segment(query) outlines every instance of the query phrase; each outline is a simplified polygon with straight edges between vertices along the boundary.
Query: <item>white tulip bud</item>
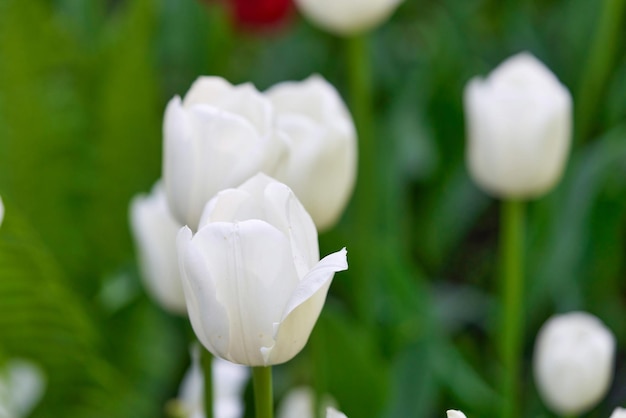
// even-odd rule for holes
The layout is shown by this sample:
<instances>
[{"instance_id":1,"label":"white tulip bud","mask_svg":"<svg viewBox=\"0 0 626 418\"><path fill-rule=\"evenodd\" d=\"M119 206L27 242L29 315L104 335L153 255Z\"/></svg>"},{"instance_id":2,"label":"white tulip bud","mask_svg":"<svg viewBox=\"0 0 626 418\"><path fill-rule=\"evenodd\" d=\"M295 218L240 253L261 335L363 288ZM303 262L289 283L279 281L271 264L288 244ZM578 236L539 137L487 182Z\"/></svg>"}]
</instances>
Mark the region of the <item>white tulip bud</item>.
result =
<instances>
[{"instance_id":1,"label":"white tulip bud","mask_svg":"<svg viewBox=\"0 0 626 418\"><path fill-rule=\"evenodd\" d=\"M531 198L538 197L550 191L562 176L571 140L572 110L572 100L568 91L542 63L528 53L521 53L506 60L485 79L474 78L467 84L464 95L468 142L467 159L470 173L476 183L487 192L500 198Z\"/></svg>"},{"instance_id":2,"label":"white tulip bud","mask_svg":"<svg viewBox=\"0 0 626 418\"><path fill-rule=\"evenodd\" d=\"M596 317L584 312L573 312L567 314L557 315L548 320L540 330L535 344L534 359L534 374L539 393L547 406L557 413L564 415L578 415L590 409L604 397L608 390L612 379L615 349L615 339L611 331Z\"/></svg>"},{"instance_id":3,"label":"white tulip bud","mask_svg":"<svg viewBox=\"0 0 626 418\"><path fill-rule=\"evenodd\" d=\"M221 192L209 202L201 219L198 232L192 236L191 230L185 227L178 233L178 246L185 297L192 326L201 343L213 354L230 361L251 366L266 366L286 362L296 355L305 345L321 311L335 271L347 270L346 249L329 255L320 261L316 230L312 219L290 189L286 186L262 174L258 174L236 189L229 189Z\"/></svg>"},{"instance_id":4,"label":"white tulip bud","mask_svg":"<svg viewBox=\"0 0 626 418\"><path fill-rule=\"evenodd\" d=\"M164 308L170 312L183 315L187 313L185 299L180 276L176 243L176 236L182 225L173 218L169 211L164 191L160 183L156 183L150 195L139 195L132 200L130 210L130 223L137 251L140 270L143 282L150 295Z\"/></svg>"},{"instance_id":5,"label":"white tulip bud","mask_svg":"<svg viewBox=\"0 0 626 418\"><path fill-rule=\"evenodd\" d=\"M166 194L172 214L180 223L196 230L204 205L220 190L238 186L259 171L272 173L284 152L284 145L274 128L275 119L271 103L249 83L235 86L218 77L201 77L192 85L183 101L177 96L170 101L165 112L163 132L164 136L163 176Z\"/></svg>"},{"instance_id":6,"label":"white tulip bud","mask_svg":"<svg viewBox=\"0 0 626 418\"><path fill-rule=\"evenodd\" d=\"M625 408L617 407L613 412L610 417L611 418L626 418L626 410Z\"/></svg>"},{"instance_id":7,"label":"white tulip bud","mask_svg":"<svg viewBox=\"0 0 626 418\"><path fill-rule=\"evenodd\" d=\"M278 128L285 133L289 157L282 161L274 175L276 179L286 184L291 188L310 214L319 230L327 229L336 223L347 203L355 184L357 154L356 131L350 114L336 89L320 76L312 76L302 82L283 82L269 89L266 94L276 110Z\"/></svg>"},{"instance_id":8,"label":"white tulip bud","mask_svg":"<svg viewBox=\"0 0 626 418\"><path fill-rule=\"evenodd\" d=\"M300 12L315 24L328 31L335 34L347 36L365 32L379 25L391 15L402 0L296 0L295 2Z\"/></svg>"},{"instance_id":9,"label":"white tulip bud","mask_svg":"<svg viewBox=\"0 0 626 418\"><path fill-rule=\"evenodd\" d=\"M458 410L449 410L445 413L447 413L447 418L466 418L465 414L462 412Z\"/></svg>"}]
</instances>

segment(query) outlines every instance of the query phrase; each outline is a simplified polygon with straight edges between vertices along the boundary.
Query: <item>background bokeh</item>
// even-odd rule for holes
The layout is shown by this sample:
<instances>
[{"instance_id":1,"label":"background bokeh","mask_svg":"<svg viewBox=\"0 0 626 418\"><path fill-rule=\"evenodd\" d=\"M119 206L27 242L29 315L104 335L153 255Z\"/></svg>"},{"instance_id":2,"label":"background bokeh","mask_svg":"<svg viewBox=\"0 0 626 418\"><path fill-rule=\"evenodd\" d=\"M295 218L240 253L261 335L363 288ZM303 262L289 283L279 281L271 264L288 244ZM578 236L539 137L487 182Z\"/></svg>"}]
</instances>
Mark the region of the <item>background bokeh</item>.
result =
<instances>
[{"instance_id":1,"label":"background bokeh","mask_svg":"<svg viewBox=\"0 0 626 418\"><path fill-rule=\"evenodd\" d=\"M391 20L370 34L375 118L370 122L375 164L367 168L373 181L355 195L339 226L319 237L322 255L348 247L350 270L336 275L326 306L305 350L290 363L274 368L277 403L290 387L305 384L332 395L350 418L442 417L448 408L462 409L470 417L496 417L498 362L494 347L498 316L498 203L473 186L464 163L463 85L473 76L486 74L506 57L527 49L543 61L574 94L576 137L565 176L555 191L529 205L526 242L527 264L523 417L552 417L539 400L531 375L532 348L538 327L553 313L581 309L597 315L615 332L618 344L615 380L607 398L586 417L607 417L616 405L626 405L626 246L626 35L623 0L405 0ZM219 4L192 0L0 0L0 193L7 208L0 234L0 362L16 357L34 360L46 373L47 391L32 417L99 418L162 417L166 401L174 397L188 362L188 320L167 315L147 297L140 280L128 225L128 204L134 194L148 191L160 175L162 117L166 102L175 94L184 94L198 75L217 74L234 83L252 81L261 91L282 80L301 80L313 73L323 74L348 99L349 76L345 60L345 41L316 29L293 12L277 26L254 28L235 22ZM373 205L367 225L354 221L359 205Z\"/></svg>"}]
</instances>

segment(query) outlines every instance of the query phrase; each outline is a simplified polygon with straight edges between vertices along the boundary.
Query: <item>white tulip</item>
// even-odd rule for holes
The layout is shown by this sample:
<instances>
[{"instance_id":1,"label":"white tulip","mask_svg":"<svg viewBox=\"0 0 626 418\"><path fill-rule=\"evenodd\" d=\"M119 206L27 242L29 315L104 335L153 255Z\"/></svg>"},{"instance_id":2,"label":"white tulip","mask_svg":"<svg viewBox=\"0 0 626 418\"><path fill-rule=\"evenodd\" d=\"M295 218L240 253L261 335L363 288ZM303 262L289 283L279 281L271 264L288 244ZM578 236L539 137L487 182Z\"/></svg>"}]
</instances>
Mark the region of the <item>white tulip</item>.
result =
<instances>
[{"instance_id":1,"label":"white tulip","mask_svg":"<svg viewBox=\"0 0 626 418\"><path fill-rule=\"evenodd\" d=\"M244 412L243 391L250 375L250 368L235 364L222 359L214 357L212 361L213 403L213 410L215 418L241 418ZM192 351L192 362L181 384L177 401L177 407L182 415L191 418L205 418L204 403L204 376L200 366L199 351L197 345Z\"/></svg>"},{"instance_id":2,"label":"white tulip","mask_svg":"<svg viewBox=\"0 0 626 418\"><path fill-rule=\"evenodd\" d=\"M610 417L611 418L626 418L626 410L625 408L617 407L613 412Z\"/></svg>"},{"instance_id":3,"label":"white tulip","mask_svg":"<svg viewBox=\"0 0 626 418\"><path fill-rule=\"evenodd\" d=\"M33 363L29 361L21 359L11 359L0 372L0 417L15 418L26 417L38 403L42 397L45 391L45 377L40 368Z\"/></svg>"},{"instance_id":4,"label":"white tulip","mask_svg":"<svg viewBox=\"0 0 626 418\"><path fill-rule=\"evenodd\" d=\"M379 25L384 21L387 20L401 2L401 0L296 0L295 2L300 12L315 24L328 31L338 35L352 35L365 32Z\"/></svg>"},{"instance_id":5,"label":"white tulip","mask_svg":"<svg viewBox=\"0 0 626 418\"><path fill-rule=\"evenodd\" d=\"M315 393L310 387L299 387L290 390L283 398L276 413L277 418L290 418L294 417L303 418L314 418L315 402Z\"/></svg>"},{"instance_id":6,"label":"white tulip","mask_svg":"<svg viewBox=\"0 0 626 418\"><path fill-rule=\"evenodd\" d=\"M347 418L347 416L341 412L335 409L336 408L328 407L327 410L326 418Z\"/></svg>"},{"instance_id":7,"label":"white tulip","mask_svg":"<svg viewBox=\"0 0 626 418\"><path fill-rule=\"evenodd\" d=\"M310 214L319 230L327 229L337 222L350 197L355 182L357 153L356 132L350 113L335 88L320 76L312 76L302 82L286 82L276 85L267 91L267 96L274 106L277 113L277 127L285 133L289 155L278 168L273 176L290 187Z\"/></svg>"},{"instance_id":8,"label":"white tulip","mask_svg":"<svg viewBox=\"0 0 626 418\"><path fill-rule=\"evenodd\" d=\"M284 144L274 128L275 119L271 103L249 83L234 87L220 77L201 77L192 85L183 101L177 96L170 101L165 112L163 132L164 136L163 177L169 205L173 215L180 223L196 230L204 205L220 190L237 186L259 171L272 172L284 152Z\"/></svg>"},{"instance_id":9,"label":"white tulip","mask_svg":"<svg viewBox=\"0 0 626 418\"><path fill-rule=\"evenodd\" d=\"M506 60L485 79L473 78L465 88L464 99L468 139L467 159L470 173L477 184L487 192L500 198L531 198L538 197L550 191L560 178L564 169L571 141L572 109L572 99L568 91L544 65L529 53L521 53Z\"/></svg>"},{"instance_id":10,"label":"white tulip","mask_svg":"<svg viewBox=\"0 0 626 418\"><path fill-rule=\"evenodd\" d=\"M566 314L557 315L548 320L540 330L535 344L534 359L534 373L538 390L544 401L553 411L563 415L578 415L590 409L605 396L612 380L615 349L616 342L612 332L596 317L584 312L574 312Z\"/></svg>"},{"instance_id":11,"label":"white tulip","mask_svg":"<svg viewBox=\"0 0 626 418\"><path fill-rule=\"evenodd\" d=\"M449 410L445 413L447 413L447 418L466 418L465 414L462 412L458 410Z\"/></svg>"},{"instance_id":12,"label":"white tulip","mask_svg":"<svg viewBox=\"0 0 626 418\"><path fill-rule=\"evenodd\" d=\"M1 196L0 199L0 224L1 226L4 216L4 207Z\"/></svg>"},{"instance_id":13,"label":"white tulip","mask_svg":"<svg viewBox=\"0 0 626 418\"><path fill-rule=\"evenodd\" d=\"M182 225L173 218L169 211L164 191L161 184L156 183L150 195L141 195L134 198L131 203L130 214L131 227L137 250L140 269L144 284L151 296L165 309L176 314L186 314L186 304L180 276L176 243L176 236Z\"/></svg>"},{"instance_id":14,"label":"white tulip","mask_svg":"<svg viewBox=\"0 0 626 418\"><path fill-rule=\"evenodd\" d=\"M302 418L313 418L319 415L314 413L315 409L315 393L311 387L302 386L290 390L282 399L276 414L277 418L291 418L295 417ZM320 401L320 411L327 411L332 405L336 405L336 402L329 395L324 395Z\"/></svg>"},{"instance_id":15,"label":"white tulip","mask_svg":"<svg viewBox=\"0 0 626 418\"><path fill-rule=\"evenodd\" d=\"M203 215L198 232L194 236L189 228L182 228L178 236L178 246L183 284L190 318L194 331L203 345L215 355L230 361L251 366L266 366L286 362L297 354L304 346L321 311L331 282L335 272L347 269L346 253L345 249L330 255L320 261L316 229L309 215L288 187L262 174L258 174L236 189L222 191L210 201Z\"/></svg>"}]
</instances>

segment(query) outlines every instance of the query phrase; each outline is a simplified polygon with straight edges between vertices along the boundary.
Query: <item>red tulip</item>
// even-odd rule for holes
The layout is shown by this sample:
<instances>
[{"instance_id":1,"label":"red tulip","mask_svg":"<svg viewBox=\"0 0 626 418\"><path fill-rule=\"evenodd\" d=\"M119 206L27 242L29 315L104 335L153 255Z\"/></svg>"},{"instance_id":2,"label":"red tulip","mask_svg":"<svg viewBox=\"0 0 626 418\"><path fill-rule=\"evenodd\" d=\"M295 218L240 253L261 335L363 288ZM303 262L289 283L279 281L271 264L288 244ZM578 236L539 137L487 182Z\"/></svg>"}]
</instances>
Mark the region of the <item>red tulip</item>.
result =
<instances>
[{"instance_id":1,"label":"red tulip","mask_svg":"<svg viewBox=\"0 0 626 418\"><path fill-rule=\"evenodd\" d=\"M228 10L231 18L236 26L242 29L261 30L272 29L281 26L288 21L293 13L293 0L222 0L220 1ZM211 2L209 0L204 1Z\"/></svg>"},{"instance_id":2,"label":"red tulip","mask_svg":"<svg viewBox=\"0 0 626 418\"><path fill-rule=\"evenodd\" d=\"M236 22L244 26L252 28L263 27L271 27L279 25L289 18L293 9L292 0L231 0L230 2L233 8Z\"/></svg>"}]
</instances>

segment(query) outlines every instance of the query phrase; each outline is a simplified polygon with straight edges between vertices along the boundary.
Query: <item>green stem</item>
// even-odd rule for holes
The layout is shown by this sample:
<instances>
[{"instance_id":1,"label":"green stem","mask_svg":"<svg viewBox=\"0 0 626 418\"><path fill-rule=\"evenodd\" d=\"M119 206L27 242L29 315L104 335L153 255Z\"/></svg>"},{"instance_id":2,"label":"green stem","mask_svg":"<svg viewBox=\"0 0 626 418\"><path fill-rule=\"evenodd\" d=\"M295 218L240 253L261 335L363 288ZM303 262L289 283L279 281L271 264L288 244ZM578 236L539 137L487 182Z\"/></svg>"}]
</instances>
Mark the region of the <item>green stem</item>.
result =
<instances>
[{"instance_id":1,"label":"green stem","mask_svg":"<svg viewBox=\"0 0 626 418\"><path fill-rule=\"evenodd\" d=\"M272 371L271 367L252 367L254 395L255 403L256 418L273 418L273 401L272 378Z\"/></svg>"},{"instance_id":2,"label":"green stem","mask_svg":"<svg viewBox=\"0 0 626 418\"><path fill-rule=\"evenodd\" d=\"M500 343L501 356L503 364L503 394L504 398L502 418L514 418L519 415L519 389L520 385L524 311L523 306L523 291L524 287L523 276L524 218L524 202L515 200L507 200L503 202L501 217L501 259L503 271L502 318Z\"/></svg>"},{"instance_id":3,"label":"green stem","mask_svg":"<svg viewBox=\"0 0 626 418\"><path fill-rule=\"evenodd\" d=\"M314 378L313 385L315 392L315 396L313 404L313 417L318 418L322 418L321 409L321 405L324 394L329 392L327 387L328 377L328 369L327 348L329 345L326 337L327 333L325 322L323 318L319 318L315 330L308 343L314 367L313 374Z\"/></svg>"},{"instance_id":4,"label":"green stem","mask_svg":"<svg viewBox=\"0 0 626 418\"><path fill-rule=\"evenodd\" d=\"M357 224L362 225L369 225L373 220L373 214L375 210L375 195L370 188L374 185L375 175L375 147L373 142L372 121L372 87L371 64L369 52L369 43L366 35L359 35L346 39L348 67L348 77L350 100L350 107L354 118L358 136L358 148L359 152L358 167L358 174L355 197L358 201L358 211Z\"/></svg>"},{"instance_id":5,"label":"green stem","mask_svg":"<svg viewBox=\"0 0 626 418\"><path fill-rule=\"evenodd\" d=\"M373 131L373 112L371 62L368 36L364 34L351 37L345 39L350 109L354 119L358 137L358 172L354 198L352 204L354 216L351 220L354 241L359 246L353 250L359 253L364 253L370 251L376 229L377 191L377 178L376 155ZM372 266L364 265L360 271L354 270L355 276L359 278L358 290L355 294L355 304L362 319L371 324L373 316L371 305L374 283L373 270ZM371 260L366 262L375 263Z\"/></svg>"},{"instance_id":6,"label":"green stem","mask_svg":"<svg viewBox=\"0 0 626 418\"><path fill-rule=\"evenodd\" d=\"M587 55L587 62L581 75L580 82L575 102L576 120L576 141L585 141L590 133L595 118L599 100L611 71L616 52L619 47L626 0L604 0L600 18L596 26L597 30L594 37L593 42Z\"/></svg>"},{"instance_id":7,"label":"green stem","mask_svg":"<svg viewBox=\"0 0 626 418\"><path fill-rule=\"evenodd\" d=\"M212 354L203 347L201 347L200 361L204 376L204 404L205 414L206 418L213 418L213 389L212 366L212 362L213 358Z\"/></svg>"}]
</instances>

